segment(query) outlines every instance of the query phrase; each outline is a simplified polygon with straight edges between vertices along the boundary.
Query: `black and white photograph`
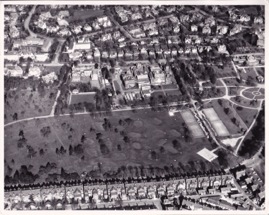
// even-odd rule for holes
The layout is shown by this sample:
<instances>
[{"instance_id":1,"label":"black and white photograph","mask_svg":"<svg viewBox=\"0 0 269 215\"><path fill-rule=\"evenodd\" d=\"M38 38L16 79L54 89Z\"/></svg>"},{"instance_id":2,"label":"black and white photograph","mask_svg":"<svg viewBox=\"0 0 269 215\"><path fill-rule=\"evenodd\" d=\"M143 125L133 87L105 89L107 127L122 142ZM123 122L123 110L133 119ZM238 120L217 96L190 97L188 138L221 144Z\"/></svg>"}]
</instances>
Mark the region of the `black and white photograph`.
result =
<instances>
[{"instance_id":1,"label":"black and white photograph","mask_svg":"<svg viewBox=\"0 0 269 215\"><path fill-rule=\"evenodd\" d=\"M266 211L268 204L265 193L265 25L265 1L225 4L212 1L208 4L173 2L166 1L148 2L92 2L77 3L65 1L41 2L27 1L11 2L5 1L2 6L3 80L3 165L3 211L32 210L86 210L88 214L102 209L107 215L112 211L175 211L179 214L189 211L207 211L210 215L217 211Z\"/></svg>"}]
</instances>

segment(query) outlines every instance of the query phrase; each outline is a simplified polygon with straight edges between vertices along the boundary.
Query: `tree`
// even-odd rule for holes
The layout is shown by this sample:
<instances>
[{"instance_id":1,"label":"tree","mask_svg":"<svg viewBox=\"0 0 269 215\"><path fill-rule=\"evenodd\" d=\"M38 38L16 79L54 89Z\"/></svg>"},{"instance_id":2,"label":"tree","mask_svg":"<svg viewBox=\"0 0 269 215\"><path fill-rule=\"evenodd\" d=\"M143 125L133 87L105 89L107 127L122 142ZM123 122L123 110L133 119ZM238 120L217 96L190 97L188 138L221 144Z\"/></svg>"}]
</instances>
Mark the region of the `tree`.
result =
<instances>
[{"instance_id":1,"label":"tree","mask_svg":"<svg viewBox=\"0 0 269 215\"><path fill-rule=\"evenodd\" d=\"M21 138L24 137L24 133L23 130L20 130L19 135Z\"/></svg>"},{"instance_id":2,"label":"tree","mask_svg":"<svg viewBox=\"0 0 269 215\"><path fill-rule=\"evenodd\" d=\"M178 150L179 148L180 150L181 146L180 142L178 142L178 139L177 141L176 139L172 141L173 147Z\"/></svg>"},{"instance_id":3,"label":"tree","mask_svg":"<svg viewBox=\"0 0 269 215\"><path fill-rule=\"evenodd\" d=\"M13 114L13 119L14 121L18 120L18 114L16 113Z\"/></svg>"},{"instance_id":4,"label":"tree","mask_svg":"<svg viewBox=\"0 0 269 215\"><path fill-rule=\"evenodd\" d=\"M81 143L85 143L84 142L86 139L85 135L82 135L81 138Z\"/></svg>"},{"instance_id":5,"label":"tree","mask_svg":"<svg viewBox=\"0 0 269 215\"><path fill-rule=\"evenodd\" d=\"M44 155L44 150L42 149L39 150L39 155L42 156Z\"/></svg>"},{"instance_id":6,"label":"tree","mask_svg":"<svg viewBox=\"0 0 269 215\"><path fill-rule=\"evenodd\" d=\"M108 146L107 148L106 144L102 143L101 145L100 143L100 150L103 155L106 155L110 152Z\"/></svg>"},{"instance_id":7,"label":"tree","mask_svg":"<svg viewBox=\"0 0 269 215\"><path fill-rule=\"evenodd\" d=\"M23 137L19 139L17 144L18 148L21 148L25 146L26 144L27 146L27 139L24 137Z\"/></svg>"},{"instance_id":8,"label":"tree","mask_svg":"<svg viewBox=\"0 0 269 215\"><path fill-rule=\"evenodd\" d=\"M157 158L157 153L155 151L151 151L151 159L156 160Z\"/></svg>"},{"instance_id":9,"label":"tree","mask_svg":"<svg viewBox=\"0 0 269 215\"><path fill-rule=\"evenodd\" d=\"M117 147L118 151L121 151L122 149L120 144L118 144Z\"/></svg>"},{"instance_id":10,"label":"tree","mask_svg":"<svg viewBox=\"0 0 269 215\"><path fill-rule=\"evenodd\" d=\"M72 155L73 153L73 148L71 144L69 147L69 155Z\"/></svg>"},{"instance_id":11,"label":"tree","mask_svg":"<svg viewBox=\"0 0 269 215\"><path fill-rule=\"evenodd\" d=\"M128 136L124 136L123 140L124 140L125 143L129 143L130 142L130 138Z\"/></svg>"},{"instance_id":12,"label":"tree","mask_svg":"<svg viewBox=\"0 0 269 215\"><path fill-rule=\"evenodd\" d=\"M47 136L51 133L51 129L50 126L46 126L48 127L44 127L40 130L41 134L45 137L49 137Z\"/></svg>"}]
</instances>

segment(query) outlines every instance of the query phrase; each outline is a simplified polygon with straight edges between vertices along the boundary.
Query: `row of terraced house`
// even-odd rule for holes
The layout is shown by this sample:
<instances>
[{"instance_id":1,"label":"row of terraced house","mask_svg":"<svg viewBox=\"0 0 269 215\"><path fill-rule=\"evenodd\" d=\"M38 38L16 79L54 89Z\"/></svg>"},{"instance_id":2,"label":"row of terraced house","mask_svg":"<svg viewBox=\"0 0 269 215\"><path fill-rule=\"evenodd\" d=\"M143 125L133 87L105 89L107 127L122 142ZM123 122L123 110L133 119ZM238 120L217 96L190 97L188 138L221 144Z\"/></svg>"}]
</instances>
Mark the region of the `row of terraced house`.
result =
<instances>
[{"instance_id":1,"label":"row of terraced house","mask_svg":"<svg viewBox=\"0 0 269 215\"><path fill-rule=\"evenodd\" d=\"M166 196L171 199L182 194L187 196L194 195L201 195L217 193L227 195L234 188L234 179L232 175L229 174L210 176L177 179L166 181L167 180L153 181L148 182L147 180L140 182L110 183L91 183L87 182L73 185L68 185L50 186L28 189L16 189L10 188L5 191L5 202L12 203L24 202L25 203L33 203L45 202L49 210L51 202L56 200L59 203L63 203L64 200L67 203L71 203L75 201L88 203L93 202L97 204L103 202L111 202L117 200L123 200L121 201L136 199L154 199L159 198L162 196Z\"/></svg>"}]
</instances>

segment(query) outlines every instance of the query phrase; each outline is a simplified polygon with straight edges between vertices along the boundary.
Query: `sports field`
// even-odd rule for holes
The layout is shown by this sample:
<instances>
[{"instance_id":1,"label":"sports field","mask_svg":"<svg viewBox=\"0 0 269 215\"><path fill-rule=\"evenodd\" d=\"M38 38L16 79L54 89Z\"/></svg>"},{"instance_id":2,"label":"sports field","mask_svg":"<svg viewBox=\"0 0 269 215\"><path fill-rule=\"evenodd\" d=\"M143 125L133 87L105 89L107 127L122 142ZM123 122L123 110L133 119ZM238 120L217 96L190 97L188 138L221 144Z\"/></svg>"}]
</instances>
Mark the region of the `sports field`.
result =
<instances>
[{"instance_id":1,"label":"sports field","mask_svg":"<svg viewBox=\"0 0 269 215\"><path fill-rule=\"evenodd\" d=\"M203 131L196 120L195 116L193 114L190 110L184 110L180 112L183 119L187 125L191 132L194 138L200 138L204 137L204 135Z\"/></svg>"},{"instance_id":2,"label":"sports field","mask_svg":"<svg viewBox=\"0 0 269 215\"><path fill-rule=\"evenodd\" d=\"M217 134L217 135L222 137L225 136L229 136L230 134L228 130L221 120L220 119L216 112L215 112L214 108L206 108L208 109L204 109L203 112L207 118L210 122L212 126Z\"/></svg>"}]
</instances>

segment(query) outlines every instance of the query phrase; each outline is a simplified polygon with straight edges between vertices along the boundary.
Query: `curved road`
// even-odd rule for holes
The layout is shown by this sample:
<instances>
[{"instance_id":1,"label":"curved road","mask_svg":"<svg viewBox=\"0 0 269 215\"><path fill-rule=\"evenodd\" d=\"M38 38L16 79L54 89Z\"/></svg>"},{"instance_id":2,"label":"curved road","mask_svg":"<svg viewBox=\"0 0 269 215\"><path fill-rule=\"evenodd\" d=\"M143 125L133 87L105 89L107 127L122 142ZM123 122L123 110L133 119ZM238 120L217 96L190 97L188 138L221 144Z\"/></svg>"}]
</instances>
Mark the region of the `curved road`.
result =
<instances>
[{"instance_id":1,"label":"curved road","mask_svg":"<svg viewBox=\"0 0 269 215\"><path fill-rule=\"evenodd\" d=\"M25 29L28 30L28 31L30 35L30 36L35 37L37 37L37 34L36 34L30 30L29 25L31 19L33 14L34 14L34 13L36 9L36 5L35 4L29 13L28 17L25 19L24 26Z\"/></svg>"}]
</instances>

